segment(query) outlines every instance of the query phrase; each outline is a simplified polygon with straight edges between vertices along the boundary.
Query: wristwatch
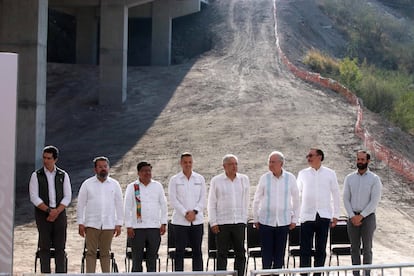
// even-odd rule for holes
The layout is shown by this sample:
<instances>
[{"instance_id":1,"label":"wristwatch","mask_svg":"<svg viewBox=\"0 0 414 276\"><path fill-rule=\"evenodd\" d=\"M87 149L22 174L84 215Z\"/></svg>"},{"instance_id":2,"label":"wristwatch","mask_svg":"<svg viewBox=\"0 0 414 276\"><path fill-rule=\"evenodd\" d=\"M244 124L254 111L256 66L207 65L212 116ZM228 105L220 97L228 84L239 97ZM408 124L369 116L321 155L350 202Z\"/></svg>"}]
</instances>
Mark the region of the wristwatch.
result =
<instances>
[{"instance_id":1,"label":"wristwatch","mask_svg":"<svg viewBox=\"0 0 414 276\"><path fill-rule=\"evenodd\" d=\"M197 216L198 212L198 211L194 209L193 211Z\"/></svg>"},{"instance_id":2,"label":"wristwatch","mask_svg":"<svg viewBox=\"0 0 414 276\"><path fill-rule=\"evenodd\" d=\"M49 206L46 210L47 213L49 214L51 212L51 208Z\"/></svg>"}]
</instances>

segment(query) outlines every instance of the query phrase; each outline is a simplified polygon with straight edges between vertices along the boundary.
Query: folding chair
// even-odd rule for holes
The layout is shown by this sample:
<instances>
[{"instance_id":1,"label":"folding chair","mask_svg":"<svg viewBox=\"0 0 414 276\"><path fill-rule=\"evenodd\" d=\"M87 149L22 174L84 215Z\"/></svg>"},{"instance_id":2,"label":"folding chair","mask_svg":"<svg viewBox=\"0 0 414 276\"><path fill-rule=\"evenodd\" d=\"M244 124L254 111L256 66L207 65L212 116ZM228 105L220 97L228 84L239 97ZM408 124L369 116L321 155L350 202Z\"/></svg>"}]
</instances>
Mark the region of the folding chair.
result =
<instances>
[{"instance_id":1,"label":"folding chair","mask_svg":"<svg viewBox=\"0 0 414 276\"><path fill-rule=\"evenodd\" d=\"M345 219L339 219L335 228L330 228L330 234L329 238L330 244L330 249L329 266L331 266L331 261L333 256L336 256L337 262L337 266L339 266L339 256L342 256L351 255L351 249L350 242L347 231L347 220Z\"/></svg>"},{"instance_id":2,"label":"folding chair","mask_svg":"<svg viewBox=\"0 0 414 276\"><path fill-rule=\"evenodd\" d=\"M37 267L38 261L40 265L40 248L38 243L38 247L37 250L35 254L35 259L34 270L35 274L37 271ZM50 257L51 259L55 259L55 249L52 244L50 251ZM67 273L68 264L68 260L66 252L65 251L65 256L64 254L65 260L65 270Z\"/></svg>"},{"instance_id":3,"label":"folding chair","mask_svg":"<svg viewBox=\"0 0 414 276\"><path fill-rule=\"evenodd\" d=\"M288 257L286 265L287 269L289 266L289 261L291 256L293 259L293 266L296 267L296 263L295 259L296 257L300 257L300 243L301 239L300 235L301 231L301 227L302 226L298 225L294 228L295 229L289 230L288 241ZM313 248L310 255L314 256L315 254L315 249Z\"/></svg>"},{"instance_id":4,"label":"folding chair","mask_svg":"<svg viewBox=\"0 0 414 276\"><path fill-rule=\"evenodd\" d=\"M132 240L131 238L127 238L126 253L125 260L125 271L127 272L131 272L132 268ZM158 254L157 254L158 272L160 271L160 265L161 267L160 260ZM147 259L146 254L146 250L144 250L144 254L143 261L146 261Z\"/></svg>"},{"instance_id":5,"label":"folding chair","mask_svg":"<svg viewBox=\"0 0 414 276\"><path fill-rule=\"evenodd\" d=\"M296 263L295 259L296 257L300 257L300 225L297 225L295 228L289 231L288 240L288 256L286 266L288 269L289 265L289 261L292 256L293 259L293 267L296 267Z\"/></svg>"},{"instance_id":6,"label":"folding chair","mask_svg":"<svg viewBox=\"0 0 414 276\"><path fill-rule=\"evenodd\" d=\"M176 270L174 269L175 265L174 266L176 251L175 235L174 226L171 222L172 221L168 221L167 238L167 253L166 268L166 272L168 272L168 269L169 259L171 259L171 267L172 271ZM193 255L192 253L192 249L189 242L188 242L184 252L184 259L192 259Z\"/></svg>"},{"instance_id":7,"label":"folding chair","mask_svg":"<svg viewBox=\"0 0 414 276\"><path fill-rule=\"evenodd\" d=\"M253 257L254 263L254 270L256 270L256 258L260 258L262 257L261 250L261 243L258 229L254 227L254 223L250 220L247 225L247 255L246 270L248 269L249 259Z\"/></svg>"},{"instance_id":8,"label":"folding chair","mask_svg":"<svg viewBox=\"0 0 414 276\"><path fill-rule=\"evenodd\" d=\"M216 238L216 234L213 233L211 229L210 224L208 224L208 257L206 265L206 271L208 271L208 267L210 259L214 260L213 261L213 270L216 270L216 265L217 253ZM235 258L235 253L233 248L232 245L228 252L228 258Z\"/></svg>"},{"instance_id":9,"label":"folding chair","mask_svg":"<svg viewBox=\"0 0 414 276\"><path fill-rule=\"evenodd\" d=\"M111 268L110 272L114 273L118 273L119 272L117 264L115 259L114 254L111 250L110 253L110 262ZM86 241L84 244L84 248L81 263L81 273L85 273L85 266L87 249L86 248ZM97 260L100 259L100 251L98 247L96 257Z\"/></svg>"}]
</instances>

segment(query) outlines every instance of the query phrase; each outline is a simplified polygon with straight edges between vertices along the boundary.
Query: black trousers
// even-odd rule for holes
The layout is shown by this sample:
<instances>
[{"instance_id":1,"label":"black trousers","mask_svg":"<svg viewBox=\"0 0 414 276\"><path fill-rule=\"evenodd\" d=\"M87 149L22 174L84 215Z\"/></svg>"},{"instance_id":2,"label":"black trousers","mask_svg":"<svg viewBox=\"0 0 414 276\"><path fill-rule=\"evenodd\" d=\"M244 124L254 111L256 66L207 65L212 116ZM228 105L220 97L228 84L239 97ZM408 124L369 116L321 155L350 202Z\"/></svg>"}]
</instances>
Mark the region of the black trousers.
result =
<instances>
[{"instance_id":1,"label":"black trousers","mask_svg":"<svg viewBox=\"0 0 414 276\"><path fill-rule=\"evenodd\" d=\"M217 270L227 270L227 261L228 251L232 246L234 250L235 254L234 270L238 270L238 276L243 276L245 272L246 255L245 254L245 234L246 224L241 223L237 224L229 224L219 225L220 232L217 234L216 241L218 254L217 259Z\"/></svg>"},{"instance_id":2,"label":"black trousers","mask_svg":"<svg viewBox=\"0 0 414 276\"><path fill-rule=\"evenodd\" d=\"M51 273L50 260L51 259L50 252L50 248L55 248L55 273L66 273L66 268L65 249L67 229L67 220L66 211L61 212L54 222L47 222L48 213L44 212L37 208L35 208L35 218L39 234L39 240L38 245L40 250L39 254L41 266L41 273Z\"/></svg>"},{"instance_id":3,"label":"black trousers","mask_svg":"<svg viewBox=\"0 0 414 276\"><path fill-rule=\"evenodd\" d=\"M203 223L198 225L185 226L179 225L174 225L175 243L176 247L175 264L175 271L184 271L184 254L186 246L189 245L192 249L192 271L203 271L202 245L203 231Z\"/></svg>"},{"instance_id":4,"label":"black trousers","mask_svg":"<svg viewBox=\"0 0 414 276\"><path fill-rule=\"evenodd\" d=\"M301 230L300 263L300 267L311 267L311 263L312 251L313 240L315 239L315 246L314 267L319 267L324 266L326 257L326 248L329 230L330 224L330 219L326 218L321 218L317 213L315 221L307 221L301 224ZM321 275L321 273L314 273L313 275L317 276Z\"/></svg>"},{"instance_id":5,"label":"black trousers","mask_svg":"<svg viewBox=\"0 0 414 276\"><path fill-rule=\"evenodd\" d=\"M132 272L143 272L143 268L142 263L144 259L144 247L146 250L146 262L147 272L156 272L156 264L157 256L161 240L160 232L160 228L149 228L141 229L137 228L139 229L134 229L135 235L132 241L132 257L133 261Z\"/></svg>"}]
</instances>

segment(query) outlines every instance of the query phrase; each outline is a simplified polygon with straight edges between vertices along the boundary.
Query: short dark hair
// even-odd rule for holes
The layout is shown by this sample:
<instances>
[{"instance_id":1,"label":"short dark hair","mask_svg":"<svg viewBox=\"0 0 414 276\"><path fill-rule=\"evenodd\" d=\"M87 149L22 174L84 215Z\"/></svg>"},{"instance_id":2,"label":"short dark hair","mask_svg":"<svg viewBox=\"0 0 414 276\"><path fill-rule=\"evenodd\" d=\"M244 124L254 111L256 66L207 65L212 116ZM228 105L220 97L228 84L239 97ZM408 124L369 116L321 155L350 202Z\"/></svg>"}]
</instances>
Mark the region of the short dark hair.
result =
<instances>
[{"instance_id":1,"label":"short dark hair","mask_svg":"<svg viewBox=\"0 0 414 276\"><path fill-rule=\"evenodd\" d=\"M150 163L145 161L141 161L143 162L139 162L137 165L137 169L138 173L143 167L149 166L152 170L152 167Z\"/></svg>"},{"instance_id":2,"label":"short dark hair","mask_svg":"<svg viewBox=\"0 0 414 276\"><path fill-rule=\"evenodd\" d=\"M181 155L180 159L182 160L184 157L192 157L192 154L189 152L183 152Z\"/></svg>"},{"instance_id":3,"label":"short dark hair","mask_svg":"<svg viewBox=\"0 0 414 276\"><path fill-rule=\"evenodd\" d=\"M57 160L56 159L58 158L59 152L58 148L52 145L51 145L44 147L43 152L44 153L51 153L53 155L53 159Z\"/></svg>"},{"instance_id":4,"label":"short dark hair","mask_svg":"<svg viewBox=\"0 0 414 276\"><path fill-rule=\"evenodd\" d=\"M104 156L97 156L99 157L95 157L93 160L94 166L96 167L97 162L100 161L106 161L108 164L109 166L110 163L108 158Z\"/></svg>"},{"instance_id":5,"label":"short dark hair","mask_svg":"<svg viewBox=\"0 0 414 276\"><path fill-rule=\"evenodd\" d=\"M370 155L367 151L363 150L360 150L356 153L359 154L357 153L362 153L366 154L367 160L370 160Z\"/></svg>"},{"instance_id":6,"label":"short dark hair","mask_svg":"<svg viewBox=\"0 0 414 276\"><path fill-rule=\"evenodd\" d=\"M315 150L317 154L317 155L321 156L321 161L325 160L324 159L324 153L321 149L317 148L311 148L311 150Z\"/></svg>"}]
</instances>

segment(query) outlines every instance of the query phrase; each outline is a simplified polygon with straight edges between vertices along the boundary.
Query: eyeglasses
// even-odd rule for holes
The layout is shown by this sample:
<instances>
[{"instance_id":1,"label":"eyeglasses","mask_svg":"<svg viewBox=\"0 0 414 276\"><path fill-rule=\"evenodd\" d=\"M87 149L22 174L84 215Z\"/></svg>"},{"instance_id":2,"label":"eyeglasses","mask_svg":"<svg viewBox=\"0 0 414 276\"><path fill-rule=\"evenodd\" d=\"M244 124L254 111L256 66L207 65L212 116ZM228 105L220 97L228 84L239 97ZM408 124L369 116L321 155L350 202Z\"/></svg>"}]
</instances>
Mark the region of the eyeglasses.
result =
<instances>
[{"instance_id":1,"label":"eyeglasses","mask_svg":"<svg viewBox=\"0 0 414 276\"><path fill-rule=\"evenodd\" d=\"M311 158L315 156L319 156L316 154L309 154L305 156L307 157L305 158Z\"/></svg>"}]
</instances>

